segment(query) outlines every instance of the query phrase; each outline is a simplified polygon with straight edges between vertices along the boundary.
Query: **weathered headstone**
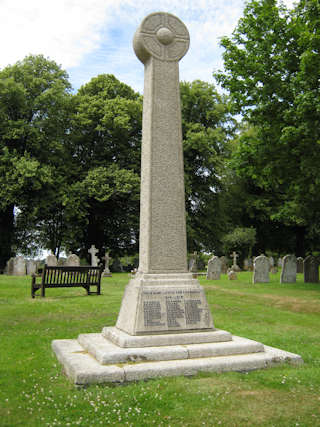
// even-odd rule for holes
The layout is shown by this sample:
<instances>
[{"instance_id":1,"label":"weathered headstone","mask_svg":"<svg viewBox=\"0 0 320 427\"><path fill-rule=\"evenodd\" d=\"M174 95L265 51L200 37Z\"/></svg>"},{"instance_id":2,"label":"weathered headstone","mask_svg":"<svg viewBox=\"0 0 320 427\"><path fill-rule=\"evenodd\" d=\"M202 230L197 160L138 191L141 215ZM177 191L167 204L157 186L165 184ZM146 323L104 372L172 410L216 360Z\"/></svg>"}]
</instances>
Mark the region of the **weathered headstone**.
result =
<instances>
[{"instance_id":1,"label":"weathered headstone","mask_svg":"<svg viewBox=\"0 0 320 427\"><path fill-rule=\"evenodd\" d=\"M268 283L269 281L269 266L270 268L269 259L264 255L259 255L261 256L256 257L254 261L254 266L253 283Z\"/></svg>"},{"instance_id":2,"label":"weathered headstone","mask_svg":"<svg viewBox=\"0 0 320 427\"><path fill-rule=\"evenodd\" d=\"M26 261L23 256L18 256L13 259L13 270L12 274L15 276L25 276L26 274Z\"/></svg>"},{"instance_id":3,"label":"weathered headstone","mask_svg":"<svg viewBox=\"0 0 320 427\"><path fill-rule=\"evenodd\" d=\"M198 255L196 251L195 251L191 257L190 259L189 266L189 271L195 273L198 271L197 264L197 259Z\"/></svg>"},{"instance_id":4,"label":"weathered headstone","mask_svg":"<svg viewBox=\"0 0 320 427\"><path fill-rule=\"evenodd\" d=\"M55 255L51 253L52 254L49 254L46 258L46 262L44 262L48 265L46 266L57 266L58 264L58 263L57 259Z\"/></svg>"},{"instance_id":5,"label":"weathered headstone","mask_svg":"<svg viewBox=\"0 0 320 427\"><path fill-rule=\"evenodd\" d=\"M283 265L281 273L280 282L281 283L295 283L296 281L297 267L297 261L295 255L285 255L283 259Z\"/></svg>"},{"instance_id":6,"label":"weathered headstone","mask_svg":"<svg viewBox=\"0 0 320 427\"><path fill-rule=\"evenodd\" d=\"M82 334L76 340L55 340L51 345L68 373L77 384L140 380L152 377L188 374L194 374L199 371L246 370L261 367L285 359L301 361L300 356L266 347L260 343L233 336L228 332L215 329L203 289L188 271L187 259L181 124L178 70L178 62L188 50L189 34L184 24L176 17L168 13L158 12L148 15L144 20L134 36L134 48L138 58L145 64L145 86L143 104L143 128L142 147L139 267L135 277L131 279L125 290L116 327L105 327L101 334Z\"/></svg>"},{"instance_id":7,"label":"weathered headstone","mask_svg":"<svg viewBox=\"0 0 320 427\"><path fill-rule=\"evenodd\" d=\"M103 272L103 276L106 277L112 277L112 275L109 268L109 264L112 258L109 255L109 251L107 251L102 259L105 261L105 267Z\"/></svg>"},{"instance_id":8,"label":"weathered headstone","mask_svg":"<svg viewBox=\"0 0 320 427\"><path fill-rule=\"evenodd\" d=\"M80 266L80 258L75 254L70 254L67 258L66 263L65 261L65 266Z\"/></svg>"},{"instance_id":9,"label":"weathered headstone","mask_svg":"<svg viewBox=\"0 0 320 427\"><path fill-rule=\"evenodd\" d=\"M210 258L208 262L207 272L207 276L206 276L208 280L218 280L220 279L221 271L221 261L219 257L215 256L214 256Z\"/></svg>"},{"instance_id":10,"label":"weathered headstone","mask_svg":"<svg viewBox=\"0 0 320 427\"><path fill-rule=\"evenodd\" d=\"M297 260L297 273L303 273L303 259L302 257L298 257Z\"/></svg>"},{"instance_id":11,"label":"weathered headstone","mask_svg":"<svg viewBox=\"0 0 320 427\"><path fill-rule=\"evenodd\" d=\"M232 269L229 271L228 271L227 275L229 280L235 280L237 279L237 275L235 271Z\"/></svg>"},{"instance_id":12,"label":"weathered headstone","mask_svg":"<svg viewBox=\"0 0 320 427\"><path fill-rule=\"evenodd\" d=\"M226 256L222 256L220 257L221 265L221 273L223 274L227 274L228 266L228 258Z\"/></svg>"},{"instance_id":13,"label":"weathered headstone","mask_svg":"<svg viewBox=\"0 0 320 427\"><path fill-rule=\"evenodd\" d=\"M243 269L246 271L250 270L249 269L249 259L247 258L245 258L243 262Z\"/></svg>"},{"instance_id":14,"label":"weathered headstone","mask_svg":"<svg viewBox=\"0 0 320 427\"><path fill-rule=\"evenodd\" d=\"M37 272L38 267L39 263L38 261L32 259L28 259L26 263L26 274L29 275L36 274Z\"/></svg>"},{"instance_id":15,"label":"weathered headstone","mask_svg":"<svg viewBox=\"0 0 320 427\"><path fill-rule=\"evenodd\" d=\"M310 255L305 258L303 265L304 273L304 282L307 283L318 283L319 281L319 263L316 257Z\"/></svg>"},{"instance_id":16,"label":"weathered headstone","mask_svg":"<svg viewBox=\"0 0 320 427\"><path fill-rule=\"evenodd\" d=\"M282 268L282 258L281 256L278 260L277 264L279 268Z\"/></svg>"},{"instance_id":17,"label":"weathered headstone","mask_svg":"<svg viewBox=\"0 0 320 427\"><path fill-rule=\"evenodd\" d=\"M6 267L4 273L4 274L8 275L12 275L13 273L14 258L11 257L8 261L7 260Z\"/></svg>"},{"instance_id":18,"label":"weathered headstone","mask_svg":"<svg viewBox=\"0 0 320 427\"><path fill-rule=\"evenodd\" d=\"M95 245L91 245L90 250L89 248L88 252L91 256L91 266L98 266L99 260L99 259L96 255L99 251L99 250L95 248Z\"/></svg>"},{"instance_id":19,"label":"weathered headstone","mask_svg":"<svg viewBox=\"0 0 320 427\"><path fill-rule=\"evenodd\" d=\"M270 270L271 272L272 266L273 268L275 264L274 259L271 255L268 259L269 259Z\"/></svg>"}]
</instances>

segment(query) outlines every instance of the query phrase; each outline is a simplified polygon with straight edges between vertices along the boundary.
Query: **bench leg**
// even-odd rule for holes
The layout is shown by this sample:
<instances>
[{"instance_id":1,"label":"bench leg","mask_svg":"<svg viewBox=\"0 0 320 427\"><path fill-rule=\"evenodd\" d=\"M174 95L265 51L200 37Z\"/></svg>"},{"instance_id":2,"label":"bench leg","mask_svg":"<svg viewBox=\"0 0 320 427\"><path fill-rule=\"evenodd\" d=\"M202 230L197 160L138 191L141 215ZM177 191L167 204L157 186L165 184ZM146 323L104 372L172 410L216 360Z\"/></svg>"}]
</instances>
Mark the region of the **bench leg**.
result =
<instances>
[{"instance_id":1,"label":"bench leg","mask_svg":"<svg viewBox=\"0 0 320 427\"><path fill-rule=\"evenodd\" d=\"M42 285L41 288L41 297L45 297L45 286Z\"/></svg>"}]
</instances>

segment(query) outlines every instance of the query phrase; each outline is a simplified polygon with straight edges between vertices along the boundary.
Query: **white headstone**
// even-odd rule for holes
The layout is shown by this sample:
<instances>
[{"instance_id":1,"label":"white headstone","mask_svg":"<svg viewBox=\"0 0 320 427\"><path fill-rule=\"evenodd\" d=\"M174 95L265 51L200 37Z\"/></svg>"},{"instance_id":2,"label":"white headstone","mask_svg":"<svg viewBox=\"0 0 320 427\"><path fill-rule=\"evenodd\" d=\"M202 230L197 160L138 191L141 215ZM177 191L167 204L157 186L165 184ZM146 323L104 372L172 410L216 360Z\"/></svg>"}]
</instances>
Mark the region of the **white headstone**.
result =
<instances>
[{"instance_id":1,"label":"white headstone","mask_svg":"<svg viewBox=\"0 0 320 427\"><path fill-rule=\"evenodd\" d=\"M55 255L51 253L52 254L49 254L46 258L46 262L44 262L48 265L46 266L57 266L58 262L57 263L57 259Z\"/></svg>"},{"instance_id":2,"label":"white headstone","mask_svg":"<svg viewBox=\"0 0 320 427\"><path fill-rule=\"evenodd\" d=\"M65 266L80 266L80 261L79 257L75 254L70 254L67 258L66 263L65 261Z\"/></svg>"},{"instance_id":3,"label":"white headstone","mask_svg":"<svg viewBox=\"0 0 320 427\"><path fill-rule=\"evenodd\" d=\"M297 267L297 261L295 255L286 255L283 259L283 263L280 280L280 283L295 283L296 281Z\"/></svg>"},{"instance_id":4,"label":"white headstone","mask_svg":"<svg viewBox=\"0 0 320 427\"><path fill-rule=\"evenodd\" d=\"M219 257L217 256L213 256L213 257L209 259L208 263L207 272L207 279L210 280L218 280L220 279L221 271L221 261Z\"/></svg>"},{"instance_id":5,"label":"white headstone","mask_svg":"<svg viewBox=\"0 0 320 427\"><path fill-rule=\"evenodd\" d=\"M15 276L25 276L26 274L26 261L23 256L18 256L13 259L13 273L11 273Z\"/></svg>"},{"instance_id":6,"label":"white headstone","mask_svg":"<svg viewBox=\"0 0 320 427\"><path fill-rule=\"evenodd\" d=\"M112 258L109 255L109 251L107 251L102 259L105 261L105 267L103 272L103 276L107 277L111 277L112 275L109 268L109 264Z\"/></svg>"},{"instance_id":7,"label":"white headstone","mask_svg":"<svg viewBox=\"0 0 320 427\"><path fill-rule=\"evenodd\" d=\"M221 273L223 274L227 274L228 266L228 260L226 256L222 256L220 257L221 265Z\"/></svg>"},{"instance_id":8,"label":"white headstone","mask_svg":"<svg viewBox=\"0 0 320 427\"><path fill-rule=\"evenodd\" d=\"M266 256L263 255L257 256L254 261L254 266L253 283L268 283L269 281L269 269L270 267L269 260Z\"/></svg>"},{"instance_id":9,"label":"white headstone","mask_svg":"<svg viewBox=\"0 0 320 427\"><path fill-rule=\"evenodd\" d=\"M26 261L26 271L27 275L29 275L36 274L38 267L38 261L30 259Z\"/></svg>"},{"instance_id":10,"label":"white headstone","mask_svg":"<svg viewBox=\"0 0 320 427\"><path fill-rule=\"evenodd\" d=\"M91 256L91 266L98 266L99 260L99 259L96 255L99 251L99 250L95 248L95 245L91 245L90 250L89 248L88 252Z\"/></svg>"}]
</instances>

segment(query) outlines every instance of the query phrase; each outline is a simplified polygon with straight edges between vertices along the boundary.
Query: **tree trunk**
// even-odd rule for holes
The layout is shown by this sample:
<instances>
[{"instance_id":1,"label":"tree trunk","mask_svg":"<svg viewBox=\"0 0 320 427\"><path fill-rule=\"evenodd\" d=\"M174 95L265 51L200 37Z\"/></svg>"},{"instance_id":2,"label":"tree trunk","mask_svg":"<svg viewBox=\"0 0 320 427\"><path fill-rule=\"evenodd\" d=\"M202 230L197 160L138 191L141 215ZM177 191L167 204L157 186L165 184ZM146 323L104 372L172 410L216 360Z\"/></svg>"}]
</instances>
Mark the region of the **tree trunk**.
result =
<instances>
[{"instance_id":1,"label":"tree trunk","mask_svg":"<svg viewBox=\"0 0 320 427\"><path fill-rule=\"evenodd\" d=\"M13 255L11 247L13 239L14 227L14 205L10 205L5 209L0 211L0 270L3 270L5 268L7 260Z\"/></svg>"}]
</instances>

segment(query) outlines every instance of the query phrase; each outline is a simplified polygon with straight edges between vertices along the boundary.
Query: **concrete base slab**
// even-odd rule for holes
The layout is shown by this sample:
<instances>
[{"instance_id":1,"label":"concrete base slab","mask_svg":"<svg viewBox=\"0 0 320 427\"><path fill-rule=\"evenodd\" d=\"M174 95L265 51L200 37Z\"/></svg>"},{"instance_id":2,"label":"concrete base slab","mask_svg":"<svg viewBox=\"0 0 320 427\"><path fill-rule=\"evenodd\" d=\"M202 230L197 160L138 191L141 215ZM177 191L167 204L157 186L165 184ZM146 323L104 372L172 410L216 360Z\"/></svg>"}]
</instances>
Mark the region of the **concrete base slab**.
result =
<instances>
[{"instance_id":1,"label":"concrete base slab","mask_svg":"<svg viewBox=\"0 0 320 427\"><path fill-rule=\"evenodd\" d=\"M232 340L224 342L166 346L139 348L122 348L105 339L101 334L81 334L78 338L79 344L95 358L101 365L146 361L157 361L178 360L194 358L252 353L264 351L264 346L260 343L247 339L234 336Z\"/></svg>"},{"instance_id":2,"label":"concrete base slab","mask_svg":"<svg viewBox=\"0 0 320 427\"><path fill-rule=\"evenodd\" d=\"M100 383L133 381L165 376L192 375L202 372L248 371L272 366L280 363L289 362L298 364L303 362L302 358L298 355L267 346L254 341L239 337L233 336L232 340L225 342L166 346L142 348L122 348L115 345L100 334L81 334L77 340L56 340L52 342L52 347L66 374L76 384L82 385Z\"/></svg>"}]
</instances>

